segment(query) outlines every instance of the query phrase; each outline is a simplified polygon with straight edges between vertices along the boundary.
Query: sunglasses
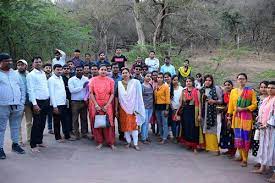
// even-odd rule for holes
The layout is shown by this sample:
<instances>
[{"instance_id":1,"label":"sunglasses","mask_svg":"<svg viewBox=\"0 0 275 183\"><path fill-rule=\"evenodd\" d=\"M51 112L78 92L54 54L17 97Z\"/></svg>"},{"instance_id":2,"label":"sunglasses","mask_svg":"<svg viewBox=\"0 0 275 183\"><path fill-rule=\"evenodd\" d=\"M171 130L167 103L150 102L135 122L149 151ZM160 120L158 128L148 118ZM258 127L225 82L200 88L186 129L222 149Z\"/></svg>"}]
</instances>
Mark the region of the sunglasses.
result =
<instances>
[{"instance_id":1,"label":"sunglasses","mask_svg":"<svg viewBox=\"0 0 275 183\"><path fill-rule=\"evenodd\" d=\"M69 70L69 68L62 68L65 70Z\"/></svg>"}]
</instances>

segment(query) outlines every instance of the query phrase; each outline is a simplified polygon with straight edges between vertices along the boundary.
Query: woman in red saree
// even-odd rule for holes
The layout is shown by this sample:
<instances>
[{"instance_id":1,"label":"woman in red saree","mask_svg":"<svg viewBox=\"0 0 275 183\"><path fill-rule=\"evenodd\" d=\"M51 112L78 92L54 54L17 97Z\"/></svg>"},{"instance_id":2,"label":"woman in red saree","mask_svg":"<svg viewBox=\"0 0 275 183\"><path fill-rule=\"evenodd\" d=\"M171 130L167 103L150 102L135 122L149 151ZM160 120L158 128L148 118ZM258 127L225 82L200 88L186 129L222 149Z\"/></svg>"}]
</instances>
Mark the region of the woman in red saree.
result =
<instances>
[{"instance_id":1,"label":"woman in red saree","mask_svg":"<svg viewBox=\"0 0 275 183\"><path fill-rule=\"evenodd\" d=\"M94 77L91 79L89 84L90 94L89 111L91 127L94 135L95 140L97 143L97 149L101 149L105 140L106 142L111 148L113 151L115 148L114 144L115 142L115 136L113 110L112 104L114 97L114 82L111 78L107 77L107 69L106 65L100 65L99 68L99 76ZM95 118L96 113L102 114L106 113L108 115L110 123L110 127L106 128L94 128Z\"/></svg>"}]
</instances>

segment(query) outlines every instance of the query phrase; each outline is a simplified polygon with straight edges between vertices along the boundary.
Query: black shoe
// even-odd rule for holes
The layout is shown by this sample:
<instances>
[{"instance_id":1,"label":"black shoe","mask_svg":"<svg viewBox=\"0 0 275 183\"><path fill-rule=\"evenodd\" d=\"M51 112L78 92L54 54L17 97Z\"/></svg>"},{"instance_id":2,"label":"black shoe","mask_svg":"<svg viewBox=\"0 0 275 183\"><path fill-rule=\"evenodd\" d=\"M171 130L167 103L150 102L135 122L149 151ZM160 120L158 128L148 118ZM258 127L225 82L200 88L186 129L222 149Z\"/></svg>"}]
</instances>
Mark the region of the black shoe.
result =
<instances>
[{"instance_id":1,"label":"black shoe","mask_svg":"<svg viewBox=\"0 0 275 183\"><path fill-rule=\"evenodd\" d=\"M25 154L24 148L23 150L19 145L20 144L14 143L12 145L12 151L17 153L20 154Z\"/></svg>"},{"instance_id":2,"label":"black shoe","mask_svg":"<svg viewBox=\"0 0 275 183\"><path fill-rule=\"evenodd\" d=\"M3 149L4 148L0 148L0 159L6 159L6 155Z\"/></svg>"}]
</instances>

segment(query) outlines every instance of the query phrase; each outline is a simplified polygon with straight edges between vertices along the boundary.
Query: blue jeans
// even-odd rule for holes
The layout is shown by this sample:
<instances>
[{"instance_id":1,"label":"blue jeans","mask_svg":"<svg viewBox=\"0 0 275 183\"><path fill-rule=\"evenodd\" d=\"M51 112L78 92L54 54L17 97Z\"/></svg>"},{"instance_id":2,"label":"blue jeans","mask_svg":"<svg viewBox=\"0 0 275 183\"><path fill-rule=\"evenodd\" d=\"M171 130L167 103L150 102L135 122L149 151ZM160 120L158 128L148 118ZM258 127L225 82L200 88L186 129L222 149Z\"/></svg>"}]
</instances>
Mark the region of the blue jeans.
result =
<instances>
[{"instance_id":1,"label":"blue jeans","mask_svg":"<svg viewBox=\"0 0 275 183\"><path fill-rule=\"evenodd\" d=\"M47 115L47 122L48 130L52 130L53 128L53 108L50 108Z\"/></svg>"},{"instance_id":2,"label":"blue jeans","mask_svg":"<svg viewBox=\"0 0 275 183\"><path fill-rule=\"evenodd\" d=\"M176 139L179 135L180 126L180 122L176 121L178 122L172 121L171 124L172 131L174 139L175 137Z\"/></svg>"},{"instance_id":3,"label":"blue jeans","mask_svg":"<svg viewBox=\"0 0 275 183\"><path fill-rule=\"evenodd\" d=\"M144 141L148 139L149 125L150 120L153 112L153 109L145 109L145 122L142 124L141 129L141 139Z\"/></svg>"},{"instance_id":4,"label":"blue jeans","mask_svg":"<svg viewBox=\"0 0 275 183\"><path fill-rule=\"evenodd\" d=\"M164 116L165 110L156 110L156 115L159 128L159 131L161 136L163 140L167 140L168 135L169 131L168 124L168 117L166 117Z\"/></svg>"},{"instance_id":5,"label":"blue jeans","mask_svg":"<svg viewBox=\"0 0 275 183\"><path fill-rule=\"evenodd\" d=\"M7 126L8 121L9 121L11 137L12 142L14 143L18 143L19 139L19 131L21 123L23 110L24 110L24 105L15 105L11 106L9 105L1 106L0 104L0 148L3 148L4 144L5 131Z\"/></svg>"}]
</instances>

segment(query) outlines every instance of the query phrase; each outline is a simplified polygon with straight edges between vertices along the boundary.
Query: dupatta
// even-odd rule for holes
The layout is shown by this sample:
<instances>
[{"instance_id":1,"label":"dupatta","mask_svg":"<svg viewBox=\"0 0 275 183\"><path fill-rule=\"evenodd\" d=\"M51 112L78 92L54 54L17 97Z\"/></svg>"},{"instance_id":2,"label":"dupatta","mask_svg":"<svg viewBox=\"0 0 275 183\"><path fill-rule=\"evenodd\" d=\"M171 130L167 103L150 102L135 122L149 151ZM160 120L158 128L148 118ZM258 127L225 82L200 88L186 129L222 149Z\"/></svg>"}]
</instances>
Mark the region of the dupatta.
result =
<instances>
[{"instance_id":1,"label":"dupatta","mask_svg":"<svg viewBox=\"0 0 275 183\"><path fill-rule=\"evenodd\" d=\"M181 76L185 78L189 76L191 72L191 67L188 67L187 71L186 72L184 67L180 67L178 70L181 75Z\"/></svg>"},{"instance_id":2,"label":"dupatta","mask_svg":"<svg viewBox=\"0 0 275 183\"><path fill-rule=\"evenodd\" d=\"M127 85L127 89L123 86L122 81L119 81L118 84L118 98L120 105L124 111L128 114L134 114L136 115L136 119L137 125L141 125L144 123L145 119L145 108L143 100L142 92L142 88L140 83L141 82L135 79L130 79Z\"/></svg>"}]
</instances>

